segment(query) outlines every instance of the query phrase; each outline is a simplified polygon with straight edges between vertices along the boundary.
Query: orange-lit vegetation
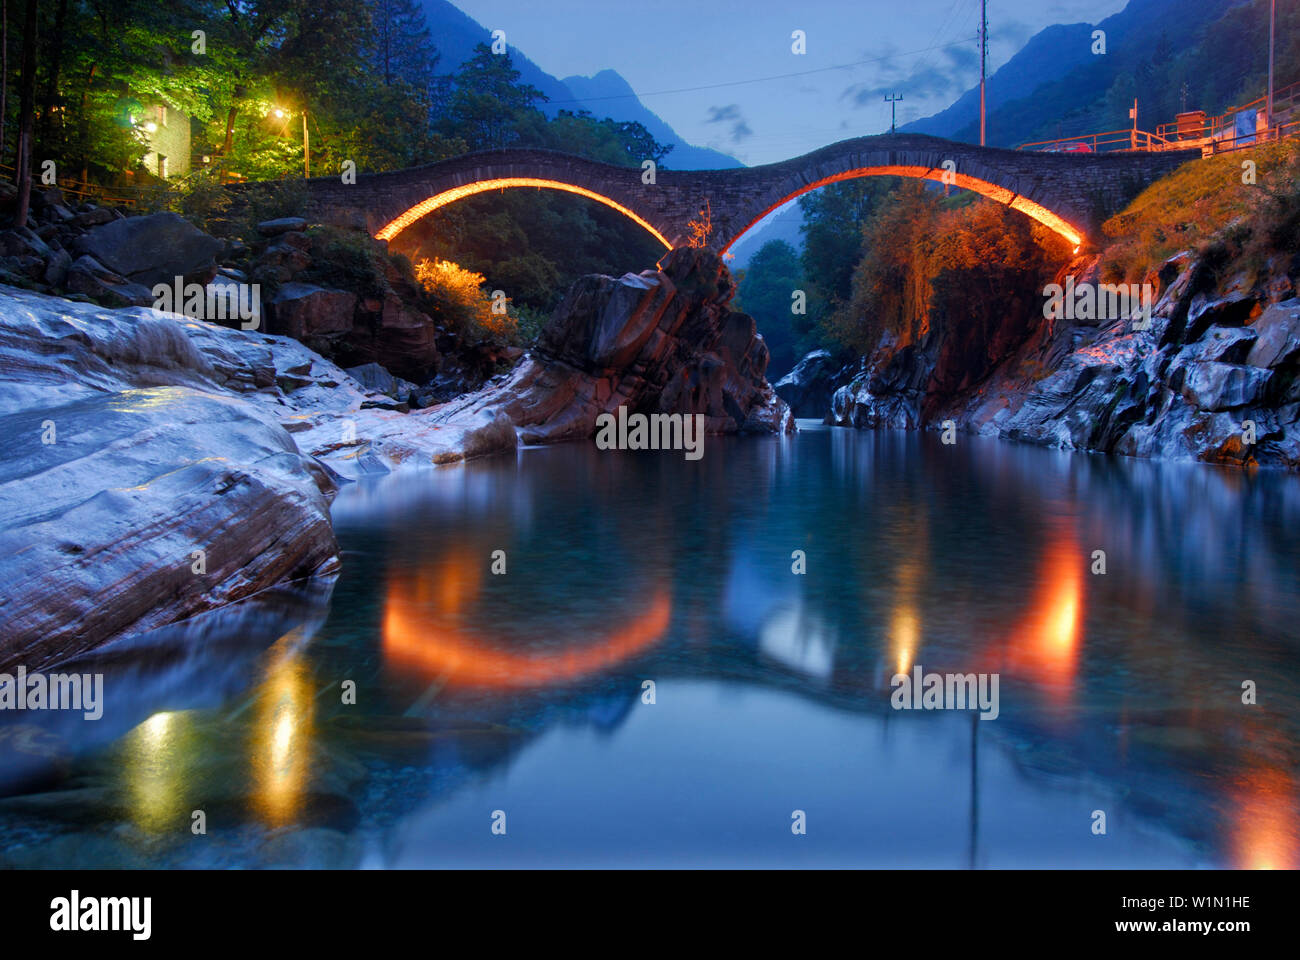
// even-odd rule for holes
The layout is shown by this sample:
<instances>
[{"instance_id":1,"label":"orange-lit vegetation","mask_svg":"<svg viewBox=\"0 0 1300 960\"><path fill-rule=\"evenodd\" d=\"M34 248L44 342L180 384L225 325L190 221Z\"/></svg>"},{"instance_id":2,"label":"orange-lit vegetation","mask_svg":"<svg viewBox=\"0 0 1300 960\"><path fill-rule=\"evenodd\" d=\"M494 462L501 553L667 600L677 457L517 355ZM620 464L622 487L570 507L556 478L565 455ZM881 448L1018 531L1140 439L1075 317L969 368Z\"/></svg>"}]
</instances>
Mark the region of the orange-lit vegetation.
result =
<instances>
[{"instance_id":1,"label":"orange-lit vegetation","mask_svg":"<svg viewBox=\"0 0 1300 960\"><path fill-rule=\"evenodd\" d=\"M494 312L494 300L490 293L482 289L485 279L483 275L467 270L452 262L439 259L431 260L423 259L414 264L415 276L426 293L434 302L447 326L452 329L467 333L474 337L505 342L514 340L519 332L518 318L509 312L509 299L503 297L495 301L497 306Z\"/></svg>"},{"instance_id":2,"label":"orange-lit vegetation","mask_svg":"<svg viewBox=\"0 0 1300 960\"><path fill-rule=\"evenodd\" d=\"M952 207L919 183L902 182L889 202L879 205L863 226L862 258L853 274L851 300L829 313L824 327L835 340L867 354L888 334L901 346L922 341L936 325L946 324L970 332L1002 326L1009 311L1019 310L1027 315L1045 278L1071 254L1068 239L1004 206L983 200Z\"/></svg>"},{"instance_id":3,"label":"orange-lit vegetation","mask_svg":"<svg viewBox=\"0 0 1300 960\"><path fill-rule=\"evenodd\" d=\"M1142 191L1125 209L1103 223L1103 233L1110 241L1102 254L1103 278L1112 282L1136 282L1165 259L1181 251L1200 252L1212 249L1225 266L1260 269L1271 252L1294 250L1300 243L1300 142L1292 140L1262 145L1257 148L1190 162ZM1253 184L1250 170L1243 165L1253 160Z\"/></svg>"},{"instance_id":4,"label":"orange-lit vegetation","mask_svg":"<svg viewBox=\"0 0 1300 960\"><path fill-rule=\"evenodd\" d=\"M706 198L704 205L700 210L698 217L688 221L688 231L687 246L699 248L707 246L712 232L711 209L710 201Z\"/></svg>"}]
</instances>

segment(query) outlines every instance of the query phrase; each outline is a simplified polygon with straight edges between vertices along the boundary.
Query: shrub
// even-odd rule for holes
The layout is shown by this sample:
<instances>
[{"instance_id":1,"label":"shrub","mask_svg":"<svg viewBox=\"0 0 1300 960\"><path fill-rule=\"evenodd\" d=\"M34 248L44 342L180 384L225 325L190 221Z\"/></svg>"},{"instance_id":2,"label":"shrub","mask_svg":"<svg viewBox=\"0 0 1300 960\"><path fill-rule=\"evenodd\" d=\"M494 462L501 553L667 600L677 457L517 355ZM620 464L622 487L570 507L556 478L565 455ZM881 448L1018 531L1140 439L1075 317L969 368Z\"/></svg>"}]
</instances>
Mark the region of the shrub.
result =
<instances>
[{"instance_id":1,"label":"shrub","mask_svg":"<svg viewBox=\"0 0 1300 960\"><path fill-rule=\"evenodd\" d=\"M451 261L422 259L414 265L415 277L425 292L433 309L439 316L444 327L471 341L485 341L500 345L519 345L525 342L518 312L510 312L509 300L505 300L506 312L494 311L494 298L483 290L484 276L466 269Z\"/></svg>"}]
</instances>

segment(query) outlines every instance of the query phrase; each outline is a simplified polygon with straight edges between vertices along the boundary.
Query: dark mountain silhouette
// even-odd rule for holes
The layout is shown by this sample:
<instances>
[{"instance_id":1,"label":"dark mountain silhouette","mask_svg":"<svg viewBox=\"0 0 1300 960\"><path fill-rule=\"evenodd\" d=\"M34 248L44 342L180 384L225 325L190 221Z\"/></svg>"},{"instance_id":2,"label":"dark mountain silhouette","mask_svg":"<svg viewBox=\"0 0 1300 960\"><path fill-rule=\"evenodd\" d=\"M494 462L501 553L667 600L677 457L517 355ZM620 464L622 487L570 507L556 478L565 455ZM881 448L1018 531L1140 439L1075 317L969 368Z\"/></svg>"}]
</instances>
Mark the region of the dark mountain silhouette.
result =
<instances>
[{"instance_id":1,"label":"dark mountain silhouette","mask_svg":"<svg viewBox=\"0 0 1300 960\"><path fill-rule=\"evenodd\" d=\"M550 99L540 107L549 116L555 116L562 109L578 112L585 108L598 118L640 122L661 143L672 144L674 148L664 161L664 166L680 169L709 169L742 166L732 157L710 149L697 147L686 142L666 123L641 103L625 80L614 70L604 70L591 77L572 77L561 80L544 71L506 37L512 59L522 82L533 85ZM433 42L441 56L438 66L439 73L451 73L472 56L476 43L491 43L491 31L446 0L420 0Z\"/></svg>"},{"instance_id":2,"label":"dark mountain silhouette","mask_svg":"<svg viewBox=\"0 0 1300 960\"><path fill-rule=\"evenodd\" d=\"M1149 129L1172 118L1181 105L1180 87L1189 84L1188 108L1222 109L1244 80L1241 69L1231 78L1214 77L1203 68L1216 43L1228 44L1227 34L1216 36L1217 21L1234 8L1242 6L1242 0L1133 0L1121 11L1096 24L1055 25L1040 31L988 80L987 142L991 145L1013 147L1023 142L1125 128L1129 125L1128 108L1135 96L1139 101L1139 124ZM968 142L979 142L977 85L944 111L900 127L903 131L928 133ZM1105 31L1106 53L1099 55L1092 53L1092 32L1098 29Z\"/></svg>"}]
</instances>

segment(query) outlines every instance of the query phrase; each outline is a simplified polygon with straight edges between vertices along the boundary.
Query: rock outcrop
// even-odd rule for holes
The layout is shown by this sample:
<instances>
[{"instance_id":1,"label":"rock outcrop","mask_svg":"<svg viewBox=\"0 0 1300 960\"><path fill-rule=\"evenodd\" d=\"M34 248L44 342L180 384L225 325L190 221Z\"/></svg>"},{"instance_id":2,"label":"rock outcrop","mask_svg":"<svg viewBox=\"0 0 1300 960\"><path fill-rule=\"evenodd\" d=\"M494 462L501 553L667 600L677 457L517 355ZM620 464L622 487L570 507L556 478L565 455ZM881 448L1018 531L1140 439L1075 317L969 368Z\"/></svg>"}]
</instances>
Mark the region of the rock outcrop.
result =
<instances>
[{"instance_id":1,"label":"rock outcrop","mask_svg":"<svg viewBox=\"0 0 1300 960\"><path fill-rule=\"evenodd\" d=\"M803 418L823 418L830 405L830 400L836 386L835 379L838 368L830 351L819 348L806 354L789 373L775 384L773 389L789 406L793 416Z\"/></svg>"},{"instance_id":2,"label":"rock outcrop","mask_svg":"<svg viewBox=\"0 0 1300 960\"><path fill-rule=\"evenodd\" d=\"M948 419L967 432L1075 449L1108 452L1137 457L1300 467L1300 300L1284 270L1256 283L1241 275L1216 284L1203 264L1187 253L1168 259L1150 279L1154 289L1150 326L1143 330L1137 316L1108 320L1044 322L978 381L953 389L936 376L939 352L930 344L900 346L888 341L846 373L850 381L835 391L826 422L860 427L931 428ZM1097 258L1085 258L1062 270L1086 282L1097 282Z\"/></svg>"},{"instance_id":3,"label":"rock outcrop","mask_svg":"<svg viewBox=\"0 0 1300 960\"><path fill-rule=\"evenodd\" d=\"M511 419L526 444L593 437L598 416L626 405L631 413L702 414L708 433L785 432L795 429L790 411L764 378L769 353L750 316L728 309L736 285L718 255L705 248L677 248L666 255L659 270L620 277L586 276L574 284L544 330L531 354L502 381L445 405L450 416L494 407Z\"/></svg>"},{"instance_id":4,"label":"rock outcrop","mask_svg":"<svg viewBox=\"0 0 1300 960\"><path fill-rule=\"evenodd\" d=\"M0 420L9 444L0 474L0 665L21 662L33 670L124 635L172 622L253 594L281 581L334 574L339 560L327 508L339 480L406 462L444 462L516 447L511 421L487 408L459 417L409 419L391 398L370 390L293 339L229 328L142 308L116 310L0 287Z\"/></svg>"}]
</instances>

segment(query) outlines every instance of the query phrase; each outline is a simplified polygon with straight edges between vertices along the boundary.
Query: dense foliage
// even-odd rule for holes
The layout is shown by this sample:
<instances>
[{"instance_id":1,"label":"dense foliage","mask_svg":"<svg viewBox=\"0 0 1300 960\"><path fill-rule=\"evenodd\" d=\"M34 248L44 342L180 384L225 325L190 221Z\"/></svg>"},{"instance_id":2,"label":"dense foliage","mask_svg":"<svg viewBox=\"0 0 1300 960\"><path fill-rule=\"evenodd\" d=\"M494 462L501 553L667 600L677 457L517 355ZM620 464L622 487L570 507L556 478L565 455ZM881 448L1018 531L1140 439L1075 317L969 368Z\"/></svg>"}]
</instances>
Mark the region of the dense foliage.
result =
<instances>
[{"instance_id":1,"label":"dense foliage","mask_svg":"<svg viewBox=\"0 0 1300 960\"><path fill-rule=\"evenodd\" d=\"M886 337L898 344L918 343L934 329L960 327L965 331L996 328L1006 314L1017 312L1037 296L1045 277L1070 254L1063 241L1023 215L985 199L958 205L944 205L942 194L908 180L896 186L888 202L880 203L862 227L862 256L852 271L851 296L824 319L823 328L833 340L868 354Z\"/></svg>"},{"instance_id":2,"label":"dense foliage","mask_svg":"<svg viewBox=\"0 0 1300 960\"><path fill-rule=\"evenodd\" d=\"M1214 244L1224 245L1225 265L1239 261L1239 268L1259 272L1278 251L1300 251L1300 145L1295 140L1262 145L1247 153L1226 154L1189 163L1148 187L1123 210L1102 224L1109 241L1103 255L1103 272L1107 280L1135 282L1167 258L1184 250L1202 252Z\"/></svg>"},{"instance_id":3,"label":"dense foliage","mask_svg":"<svg viewBox=\"0 0 1300 960\"><path fill-rule=\"evenodd\" d=\"M791 245L781 240L773 240L764 244L754 255L739 280L739 291L734 305L754 318L769 350L770 360L767 372L769 380L777 380L790 370L802 355L799 348L807 333L805 326L806 314L798 312L801 306L806 310L806 291L799 255ZM804 295L802 305L797 297L801 291Z\"/></svg>"},{"instance_id":4,"label":"dense foliage","mask_svg":"<svg viewBox=\"0 0 1300 960\"><path fill-rule=\"evenodd\" d=\"M521 80L509 57L481 44L464 64L442 64L416 0L93 0L39 2L30 25L22 2L6 4L10 36L35 28L35 150L36 161L53 160L65 188L78 182L141 189L143 210L169 206L215 232L247 234L256 218L294 213L306 194L289 187L309 169L312 176L337 175L349 160L360 173L424 164L479 149L530 147L561 150L609 163L639 167L645 159L661 162L670 151L639 125L564 110L549 118L539 107L545 98ZM638 227L590 200L559 194L480 197L434 215L394 246L411 257L457 261L526 310L548 310L577 274L650 268L663 250ZM190 124L193 170L188 176L165 183L143 167L157 105L164 105ZM230 179L281 181L287 189L263 192L234 226L224 222L230 204L220 185ZM8 96L0 137L0 163L13 164L20 98ZM17 58L10 55L4 80L15 89L21 80Z\"/></svg>"}]
</instances>

